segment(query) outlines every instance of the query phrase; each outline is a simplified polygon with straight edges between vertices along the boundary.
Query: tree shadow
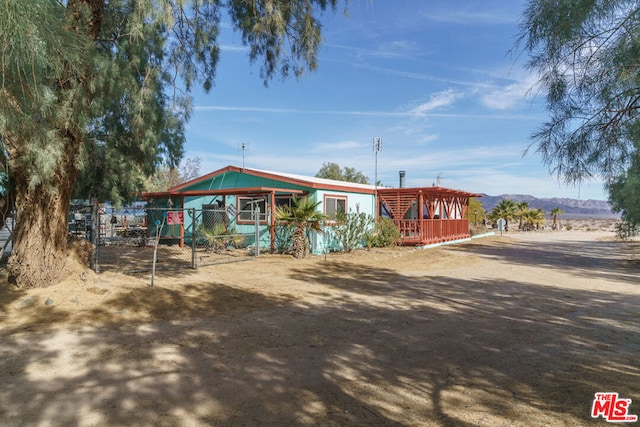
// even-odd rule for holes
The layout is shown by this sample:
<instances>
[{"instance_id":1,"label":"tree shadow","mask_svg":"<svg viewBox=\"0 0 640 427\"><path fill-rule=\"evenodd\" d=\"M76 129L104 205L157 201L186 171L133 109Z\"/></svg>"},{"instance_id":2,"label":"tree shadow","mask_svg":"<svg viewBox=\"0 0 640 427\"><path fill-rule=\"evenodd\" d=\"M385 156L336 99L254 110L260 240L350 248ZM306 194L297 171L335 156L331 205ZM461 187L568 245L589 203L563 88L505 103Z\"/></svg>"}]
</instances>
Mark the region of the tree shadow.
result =
<instances>
[{"instance_id":1,"label":"tree shadow","mask_svg":"<svg viewBox=\"0 0 640 427\"><path fill-rule=\"evenodd\" d=\"M637 398L640 394L640 369L635 361L640 348L640 320L637 314L640 297L610 292L577 291L506 280L463 280L440 276L426 278L404 277L393 271L338 262L326 264L322 272L299 270L295 276L307 282L319 282L351 295L350 300L359 300L358 295L379 296L367 309L361 304L344 306L343 315L351 306L354 315L348 319L352 331L358 323L370 327L375 320L388 348L396 348L403 354L424 354L429 367L425 373L414 357L399 364L387 365L377 373L373 363L362 367L373 384L396 384L403 378L410 378L426 387L433 403L430 413L444 425L464 425L464 421L454 417L456 409L439 406L444 391L462 394L465 389L481 390L483 398L479 405L497 416L511 415L512 419L520 419L511 407L522 404L558 415L570 414L587 422L594 392L605 389L623 390L619 394ZM359 345L370 347L373 354L380 355L381 343L366 340ZM317 295L326 299L325 304L337 303L340 292ZM430 346L437 342L437 350Z\"/></svg>"},{"instance_id":2,"label":"tree shadow","mask_svg":"<svg viewBox=\"0 0 640 427\"><path fill-rule=\"evenodd\" d=\"M79 315L76 327L25 331L20 329L3 331L0 358L3 386L0 396L0 421L8 425L267 425L411 425L466 426L491 424L496 420L509 425L530 425L533 417L542 424L594 423L588 414L595 391L614 391L636 402L640 397L640 370L636 362L640 347L640 296L547 287L516 280L457 279L438 275L427 277L408 276L388 268L367 266L340 260L293 267L287 278L309 288L310 298L273 297L212 281L207 284L183 284L182 289L142 288L112 299L101 308ZM133 313L147 322L129 322L125 311ZM489 247L487 256L512 256ZM252 267L246 276L265 274ZM626 274L622 267L616 277Z\"/></svg>"},{"instance_id":3,"label":"tree shadow","mask_svg":"<svg viewBox=\"0 0 640 427\"><path fill-rule=\"evenodd\" d=\"M3 266L0 270L0 316L4 316L7 312L10 305L17 303L17 301L26 296L26 291L19 289L16 285L9 283L9 276L8 271Z\"/></svg>"},{"instance_id":4,"label":"tree shadow","mask_svg":"<svg viewBox=\"0 0 640 427\"><path fill-rule=\"evenodd\" d=\"M640 243L614 240L593 240L587 241L557 240L543 243L532 241L510 239L489 244L478 242L472 245L462 245L454 250L464 251L485 257L498 259L504 262L520 266L526 265L566 271L589 278L597 277L608 280L626 283L634 283L640 270L640 260L636 257L640 250Z\"/></svg>"}]
</instances>

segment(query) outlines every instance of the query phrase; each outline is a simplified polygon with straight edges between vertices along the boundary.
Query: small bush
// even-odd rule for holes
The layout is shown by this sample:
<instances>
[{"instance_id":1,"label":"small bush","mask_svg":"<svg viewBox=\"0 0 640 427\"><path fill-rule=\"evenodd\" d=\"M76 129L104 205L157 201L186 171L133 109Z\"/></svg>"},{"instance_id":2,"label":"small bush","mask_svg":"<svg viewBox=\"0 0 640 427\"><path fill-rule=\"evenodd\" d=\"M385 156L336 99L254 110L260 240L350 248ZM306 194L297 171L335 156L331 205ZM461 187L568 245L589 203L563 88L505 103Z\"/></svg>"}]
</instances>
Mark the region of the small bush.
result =
<instances>
[{"instance_id":1,"label":"small bush","mask_svg":"<svg viewBox=\"0 0 640 427\"><path fill-rule=\"evenodd\" d=\"M400 231L391 218L380 218L376 224L375 229L367 237L366 243L368 247L391 247L397 245L401 238Z\"/></svg>"},{"instance_id":2,"label":"small bush","mask_svg":"<svg viewBox=\"0 0 640 427\"><path fill-rule=\"evenodd\" d=\"M291 227L280 225L276 225L274 232L274 241L275 251L282 254L290 252L293 240L293 235L294 229Z\"/></svg>"},{"instance_id":3,"label":"small bush","mask_svg":"<svg viewBox=\"0 0 640 427\"><path fill-rule=\"evenodd\" d=\"M337 241L341 244L342 248L345 252L350 252L359 246L366 244L367 240L372 228L373 220L370 216L364 213L349 212L349 214L342 214L337 216L338 225L335 226L333 230Z\"/></svg>"},{"instance_id":4,"label":"small bush","mask_svg":"<svg viewBox=\"0 0 640 427\"><path fill-rule=\"evenodd\" d=\"M212 249L218 253L224 251L230 246L237 248L241 246L245 241L245 237L236 233L235 227L227 227L225 224L219 223L212 227L208 227L201 223L196 232L200 239L202 239L206 242L207 250Z\"/></svg>"},{"instance_id":5,"label":"small bush","mask_svg":"<svg viewBox=\"0 0 640 427\"><path fill-rule=\"evenodd\" d=\"M631 224L625 221L621 222L615 223L615 231L617 237L624 240L628 240L638 235L639 231L638 227Z\"/></svg>"}]
</instances>

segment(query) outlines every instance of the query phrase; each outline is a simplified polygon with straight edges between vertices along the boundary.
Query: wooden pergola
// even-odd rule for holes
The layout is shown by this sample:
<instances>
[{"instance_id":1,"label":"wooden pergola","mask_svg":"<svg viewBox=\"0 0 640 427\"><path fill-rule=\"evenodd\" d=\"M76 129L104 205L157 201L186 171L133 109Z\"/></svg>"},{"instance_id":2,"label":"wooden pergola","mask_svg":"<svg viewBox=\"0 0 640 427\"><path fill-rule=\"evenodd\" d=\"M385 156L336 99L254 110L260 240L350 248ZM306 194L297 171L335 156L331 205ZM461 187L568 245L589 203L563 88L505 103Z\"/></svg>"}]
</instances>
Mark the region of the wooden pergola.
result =
<instances>
[{"instance_id":1,"label":"wooden pergola","mask_svg":"<svg viewBox=\"0 0 640 427\"><path fill-rule=\"evenodd\" d=\"M473 197L481 197L483 195L434 186L433 187L411 188L381 188L377 189L379 218L388 217L392 219L400 231L402 245L425 245L461 239L470 237L469 222L469 199Z\"/></svg>"}]
</instances>

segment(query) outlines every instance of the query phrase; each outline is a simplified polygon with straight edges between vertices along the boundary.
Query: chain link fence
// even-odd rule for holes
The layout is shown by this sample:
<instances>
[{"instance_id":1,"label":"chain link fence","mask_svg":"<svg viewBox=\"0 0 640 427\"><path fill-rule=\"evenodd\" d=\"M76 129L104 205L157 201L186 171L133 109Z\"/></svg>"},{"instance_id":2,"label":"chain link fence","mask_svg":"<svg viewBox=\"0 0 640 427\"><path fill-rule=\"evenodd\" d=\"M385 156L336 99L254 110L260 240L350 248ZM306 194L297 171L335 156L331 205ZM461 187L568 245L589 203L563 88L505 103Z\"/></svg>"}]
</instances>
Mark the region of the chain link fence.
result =
<instances>
[{"instance_id":1,"label":"chain link fence","mask_svg":"<svg viewBox=\"0 0 640 427\"><path fill-rule=\"evenodd\" d=\"M239 213L232 215L229 211L222 209L176 209L144 207L117 209L101 209L96 217L94 225L100 232L94 237L97 244L94 259L94 267L95 271L140 272L153 270L154 250L156 254L156 270L195 268L201 266L245 260L250 257L259 255L260 243L264 247L269 235L269 228L264 216L258 216L253 227L246 225L247 221L239 221ZM243 223L241 232L237 226L238 222ZM88 231L87 236L93 236L92 232Z\"/></svg>"}]
</instances>

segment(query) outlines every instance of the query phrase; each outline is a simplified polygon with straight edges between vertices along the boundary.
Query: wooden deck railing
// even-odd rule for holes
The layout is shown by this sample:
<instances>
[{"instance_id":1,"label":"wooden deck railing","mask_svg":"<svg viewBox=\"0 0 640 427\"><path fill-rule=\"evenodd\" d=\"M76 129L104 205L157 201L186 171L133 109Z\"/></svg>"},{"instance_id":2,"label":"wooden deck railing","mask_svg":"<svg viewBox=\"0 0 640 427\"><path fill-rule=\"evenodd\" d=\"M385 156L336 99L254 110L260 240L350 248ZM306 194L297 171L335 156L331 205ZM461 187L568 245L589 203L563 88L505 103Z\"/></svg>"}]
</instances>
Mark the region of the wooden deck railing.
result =
<instances>
[{"instance_id":1,"label":"wooden deck railing","mask_svg":"<svg viewBox=\"0 0 640 427\"><path fill-rule=\"evenodd\" d=\"M414 219L404 220L394 220L400 231L403 245L423 245L461 239L470 237L469 228L469 223L467 219L450 219L446 220L434 219Z\"/></svg>"}]
</instances>

